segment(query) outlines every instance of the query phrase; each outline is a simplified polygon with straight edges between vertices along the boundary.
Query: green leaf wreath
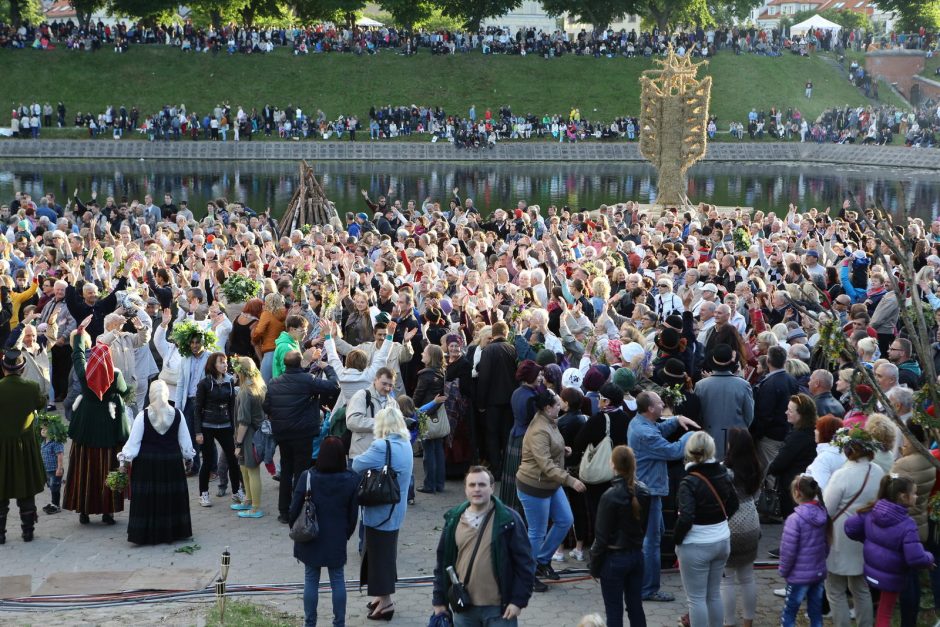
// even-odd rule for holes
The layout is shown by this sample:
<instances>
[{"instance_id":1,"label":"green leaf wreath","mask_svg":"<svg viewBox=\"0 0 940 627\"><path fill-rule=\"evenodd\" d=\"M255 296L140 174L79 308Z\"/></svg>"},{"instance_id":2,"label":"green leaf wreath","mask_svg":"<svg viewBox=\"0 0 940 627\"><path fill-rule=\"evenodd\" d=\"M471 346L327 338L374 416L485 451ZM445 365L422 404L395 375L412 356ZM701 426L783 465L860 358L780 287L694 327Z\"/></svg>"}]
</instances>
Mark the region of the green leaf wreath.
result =
<instances>
[{"instance_id":1,"label":"green leaf wreath","mask_svg":"<svg viewBox=\"0 0 940 627\"><path fill-rule=\"evenodd\" d=\"M222 285L222 292L227 303L244 303L258 295L261 290L261 285L259 282L239 274L231 274Z\"/></svg>"},{"instance_id":2,"label":"green leaf wreath","mask_svg":"<svg viewBox=\"0 0 940 627\"><path fill-rule=\"evenodd\" d=\"M193 337L200 337L205 348L209 349L217 346L218 340L217 336L214 331L192 321L186 320L174 324L171 337L179 352L184 357L191 357L193 354L190 348L190 343Z\"/></svg>"}]
</instances>

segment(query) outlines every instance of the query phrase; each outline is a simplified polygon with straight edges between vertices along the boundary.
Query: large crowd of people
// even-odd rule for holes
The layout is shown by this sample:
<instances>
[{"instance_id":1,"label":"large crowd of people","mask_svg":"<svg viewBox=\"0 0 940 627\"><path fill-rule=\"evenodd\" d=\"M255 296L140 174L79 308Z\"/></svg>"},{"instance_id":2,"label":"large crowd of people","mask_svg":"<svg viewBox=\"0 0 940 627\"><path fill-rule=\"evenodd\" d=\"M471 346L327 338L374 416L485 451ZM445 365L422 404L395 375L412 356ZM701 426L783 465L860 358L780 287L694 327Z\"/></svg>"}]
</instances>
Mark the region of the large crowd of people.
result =
<instances>
[{"instance_id":1,"label":"large crowd of people","mask_svg":"<svg viewBox=\"0 0 940 627\"><path fill-rule=\"evenodd\" d=\"M0 344L4 346L0 400L0 544L6 542L10 499L17 500L23 541L32 540L38 524L37 499L50 486L46 516L72 511L80 524L115 524L130 496L126 538L136 546L179 541L211 530L193 528L190 507L198 506L270 526L290 525L297 558L305 564L305 622L315 625L321 568L329 570L335 625L345 617L345 547L357 528L371 619L393 619L397 547L415 498L441 501L447 478L464 478L465 503L445 512L430 603L439 615L453 609L456 625L514 624L534 592L545 592L559 562L585 563L600 582L607 625L644 624L645 606L674 599L661 585L662 555L677 554L691 627L754 623L756 603L754 566L762 526L783 521L782 540L770 555L780 563L783 625L793 625L804 599L814 626L828 610L837 626L850 625L849 591L856 625L886 627L897 605L903 625L916 625L921 605L920 568L935 565L940 548L928 502L939 488L936 469L914 444L931 445L930 432L913 419L927 375L898 319L903 307L890 276L904 279L893 257L881 265L870 209L852 207L721 214L713 207L651 213L630 202L577 213L519 202L485 217L456 189L438 202L363 195L363 206L327 223L281 232L272 216L220 197L199 220L183 200L42 196L21 193L0 208ZM911 245L917 281L902 284L902 298L929 302L932 334L940 320L940 223L911 219L899 235ZM821 335L841 333L891 405L890 410L844 352L834 356ZM932 569L930 593L940 608L940 576ZM320 534L309 538L309 508L317 511ZM266 494L265 473L279 476L276 496ZM65 415L68 443L49 413ZM907 424L906 437L888 413ZM129 487L119 480L131 466Z\"/></svg>"},{"instance_id":2,"label":"large crowd of people","mask_svg":"<svg viewBox=\"0 0 940 627\"><path fill-rule=\"evenodd\" d=\"M509 105L478 110L474 104L463 114L449 113L440 106L410 105L372 105L366 115L342 114L331 120L320 108L313 111L292 103L249 108L224 102L203 113L189 110L185 104L169 104L154 113L141 113L140 108L109 105L99 113L77 111L70 119L66 104L60 101L54 106L49 102L20 103L11 113L11 135L16 138L41 138L43 128L86 128L90 138L101 137L119 139L128 134L145 137L151 141L251 141L255 138L297 140L379 141L404 137L415 139L452 142L457 148L484 149L504 140L535 140L566 142L623 140L639 141L640 121L636 116L623 115L609 122L586 118L577 106L562 114L516 114ZM722 133L733 139L876 145L891 145L899 136L908 147L935 147L940 126L940 106L931 98L906 111L890 105L829 108L813 120L805 118L798 107L750 110L746 121L731 121L725 128L714 115L708 120L707 131L710 140Z\"/></svg>"}]
</instances>

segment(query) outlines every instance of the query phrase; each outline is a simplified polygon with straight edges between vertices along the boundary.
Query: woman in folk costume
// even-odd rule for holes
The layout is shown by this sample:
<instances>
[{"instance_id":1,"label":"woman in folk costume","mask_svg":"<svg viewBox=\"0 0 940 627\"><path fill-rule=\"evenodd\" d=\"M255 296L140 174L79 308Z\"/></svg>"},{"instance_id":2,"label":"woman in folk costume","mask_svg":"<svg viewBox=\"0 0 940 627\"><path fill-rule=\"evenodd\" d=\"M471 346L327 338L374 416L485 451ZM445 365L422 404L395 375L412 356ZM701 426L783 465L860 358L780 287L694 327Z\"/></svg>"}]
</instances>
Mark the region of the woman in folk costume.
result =
<instances>
[{"instance_id":1,"label":"woman in folk costume","mask_svg":"<svg viewBox=\"0 0 940 627\"><path fill-rule=\"evenodd\" d=\"M128 527L128 541L140 545L155 544L190 538L192 534L188 488L183 460L191 461L195 453L182 413L170 405L167 385L159 380L150 385L149 406L137 415L131 428L130 436L118 457L120 463L133 462L131 477L131 500Z\"/></svg>"},{"instance_id":2,"label":"woman in folk costume","mask_svg":"<svg viewBox=\"0 0 940 627\"><path fill-rule=\"evenodd\" d=\"M125 405L122 396L129 390L120 371L114 369L109 346L99 343L94 346L87 357L85 351L91 340L84 328L91 321L89 316L71 335L73 369L81 386L81 394L74 403L69 432L72 442L63 508L80 513L80 524L88 524L90 514L101 514L103 524L114 524L113 512L123 511L123 499L114 499L111 492L105 485L107 474L118 467L117 454L128 437L128 428L124 416Z\"/></svg>"}]
</instances>

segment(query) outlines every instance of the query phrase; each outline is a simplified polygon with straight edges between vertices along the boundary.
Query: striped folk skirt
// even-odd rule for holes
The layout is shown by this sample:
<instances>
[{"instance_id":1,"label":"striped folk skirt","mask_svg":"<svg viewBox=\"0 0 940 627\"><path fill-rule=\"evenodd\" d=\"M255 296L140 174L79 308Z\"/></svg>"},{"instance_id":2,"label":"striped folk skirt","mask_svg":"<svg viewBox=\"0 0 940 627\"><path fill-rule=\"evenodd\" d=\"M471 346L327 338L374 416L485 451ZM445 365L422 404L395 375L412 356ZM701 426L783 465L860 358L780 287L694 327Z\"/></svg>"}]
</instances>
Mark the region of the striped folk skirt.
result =
<instances>
[{"instance_id":1,"label":"striped folk skirt","mask_svg":"<svg viewBox=\"0 0 940 627\"><path fill-rule=\"evenodd\" d=\"M510 507L521 514L523 511L516 492L516 475L521 463L523 436L514 436L510 435L507 443L505 457L503 464L498 497L507 507Z\"/></svg>"},{"instance_id":2,"label":"striped folk skirt","mask_svg":"<svg viewBox=\"0 0 940 627\"><path fill-rule=\"evenodd\" d=\"M66 481L63 509L87 515L110 514L124 510L124 494L113 494L105 483L107 475L110 471L118 469L117 455L120 448L100 448L88 447L78 444L73 441L69 457L69 466Z\"/></svg>"}]
</instances>

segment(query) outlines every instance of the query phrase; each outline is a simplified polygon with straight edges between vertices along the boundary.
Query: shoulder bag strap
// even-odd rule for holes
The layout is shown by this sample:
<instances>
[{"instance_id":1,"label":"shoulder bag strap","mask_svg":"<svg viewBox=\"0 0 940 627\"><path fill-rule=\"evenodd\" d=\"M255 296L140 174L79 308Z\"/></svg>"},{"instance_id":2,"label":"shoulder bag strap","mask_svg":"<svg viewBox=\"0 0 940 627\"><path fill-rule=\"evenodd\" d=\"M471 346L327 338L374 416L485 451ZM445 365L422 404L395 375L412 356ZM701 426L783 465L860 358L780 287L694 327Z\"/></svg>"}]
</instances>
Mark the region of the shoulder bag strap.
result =
<instances>
[{"instance_id":1,"label":"shoulder bag strap","mask_svg":"<svg viewBox=\"0 0 940 627\"><path fill-rule=\"evenodd\" d=\"M391 465L391 451L390 442L387 438L385 439L386 445L386 450L385 467L390 469Z\"/></svg>"},{"instance_id":2,"label":"shoulder bag strap","mask_svg":"<svg viewBox=\"0 0 940 627\"><path fill-rule=\"evenodd\" d=\"M704 482L708 487L716 499L721 508L721 509L727 521L728 516L723 502L718 493L711 482L702 474L698 472L691 472L689 474L698 478Z\"/></svg>"},{"instance_id":3,"label":"shoulder bag strap","mask_svg":"<svg viewBox=\"0 0 940 627\"><path fill-rule=\"evenodd\" d=\"M850 500L832 519L833 523L840 517L848 511L848 510L860 496L864 490L870 477L871 469L871 465L869 464L865 479L861 487L855 495Z\"/></svg>"},{"instance_id":4,"label":"shoulder bag strap","mask_svg":"<svg viewBox=\"0 0 940 627\"><path fill-rule=\"evenodd\" d=\"M308 500L311 498L311 474L309 470L307 472L306 484L306 488L305 499Z\"/></svg>"},{"instance_id":5,"label":"shoulder bag strap","mask_svg":"<svg viewBox=\"0 0 940 627\"><path fill-rule=\"evenodd\" d=\"M604 413L606 423L605 432L605 437L610 437L610 424L609 415L606 413Z\"/></svg>"},{"instance_id":6,"label":"shoulder bag strap","mask_svg":"<svg viewBox=\"0 0 940 627\"><path fill-rule=\"evenodd\" d=\"M468 584L472 571L474 562L486 528L495 510L495 504L487 514L482 523L478 532L477 537L467 570L465 577L464 584L465 588Z\"/></svg>"}]
</instances>

